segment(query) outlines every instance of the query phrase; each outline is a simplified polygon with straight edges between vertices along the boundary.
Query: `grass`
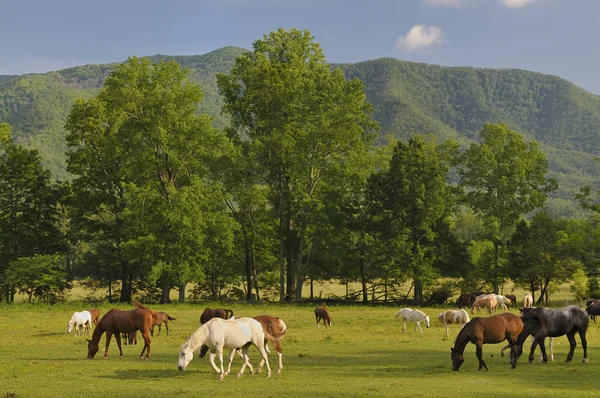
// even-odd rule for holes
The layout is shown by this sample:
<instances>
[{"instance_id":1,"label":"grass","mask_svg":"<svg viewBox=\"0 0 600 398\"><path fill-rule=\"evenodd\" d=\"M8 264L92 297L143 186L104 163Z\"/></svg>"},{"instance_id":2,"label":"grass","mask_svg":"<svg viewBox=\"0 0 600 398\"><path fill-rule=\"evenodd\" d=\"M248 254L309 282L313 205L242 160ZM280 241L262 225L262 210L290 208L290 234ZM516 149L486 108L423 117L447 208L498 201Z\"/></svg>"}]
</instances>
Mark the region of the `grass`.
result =
<instances>
[{"instance_id":1,"label":"grass","mask_svg":"<svg viewBox=\"0 0 600 398\"><path fill-rule=\"evenodd\" d=\"M155 305L153 309L164 311L176 318L167 337L164 330L152 339L152 354L149 360L139 360L142 345L124 346L124 359L120 361L116 342L112 342L107 360L102 360L102 349L93 360L86 360L87 344L83 336L67 335L66 330L68 320L74 311L84 309L75 302L56 306L28 305L0 305L0 397L76 397L135 396L154 397L177 396L278 397L303 397L312 395L322 397L392 397L403 395L430 397L501 396L523 397L534 396L562 397L566 395L593 396L600 394L600 326L592 323L588 334L589 364L581 364L582 350L578 343L573 364L563 363L569 348L566 337L555 339L555 362L544 365L539 363L528 364L525 355L521 359L516 370L511 370L506 359L499 356L501 345L484 345L484 358L491 371L478 372L474 346L470 344L465 351L465 362L459 373L451 371L450 348L459 330L453 325L450 339L444 339L444 328L435 318L444 308L421 308L432 317L430 329L424 329L424 335L412 333L414 326L409 325L409 333L403 334L401 322L394 317L397 308L368 306L330 306L334 327L316 329L314 321L313 306L268 304L263 305L229 304L237 316L274 315L283 318L288 326L288 332L282 344L284 369L267 380L266 375L245 375L241 380L229 375L220 382L206 359L194 358L184 373L177 370L178 348L199 325L198 319L205 306L218 307L219 303ZM250 350L252 364L257 364L259 357L255 348ZM232 369L237 372L242 363L236 357ZM276 354L270 356L272 367L276 368ZM100 308L104 314L111 306L105 306ZM123 309L132 308L126 305L118 305Z\"/></svg>"}]
</instances>

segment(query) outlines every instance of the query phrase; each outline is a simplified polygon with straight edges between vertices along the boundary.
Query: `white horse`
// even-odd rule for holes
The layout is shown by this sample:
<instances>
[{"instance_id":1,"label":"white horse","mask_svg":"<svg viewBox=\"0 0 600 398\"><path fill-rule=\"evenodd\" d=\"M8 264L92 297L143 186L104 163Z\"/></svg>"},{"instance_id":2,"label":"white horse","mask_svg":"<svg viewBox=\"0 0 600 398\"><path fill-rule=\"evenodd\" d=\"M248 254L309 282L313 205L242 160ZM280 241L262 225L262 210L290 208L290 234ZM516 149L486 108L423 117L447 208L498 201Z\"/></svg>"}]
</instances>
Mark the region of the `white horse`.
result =
<instances>
[{"instance_id":1,"label":"white horse","mask_svg":"<svg viewBox=\"0 0 600 398\"><path fill-rule=\"evenodd\" d=\"M419 310L415 310L408 308L403 308L396 313L395 317L401 317L403 320L403 332L406 333L406 325L407 321L416 322L414 332L416 333L417 326L423 335L423 333L421 326L419 322L424 321L427 328L431 327L430 326L430 318L426 314Z\"/></svg>"},{"instance_id":2,"label":"white horse","mask_svg":"<svg viewBox=\"0 0 600 398\"><path fill-rule=\"evenodd\" d=\"M209 360L211 365L218 374L221 380L229 373L236 349L241 348L244 363L236 376L241 378L247 365L250 369L250 374L254 372L248 357L248 343L254 344L258 349L267 367L267 377L271 377L271 371L264 342L266 336L260 323L252 318L241 318L224 320L220 318L214 318L204 324L191 335L180 348L178 366L179 371L184 371L193 357L193 352L204 344L209 348ZM223 366L223 348L231 348L227 373ZM218 353L220 363L220 368L215 365L215 357Z\"/></svg>"},{"instance_id":3,"label":"white horse","mask_svg":"<svg viewBox=\"0 0 600 398\"><path fill-rule=\"evenodd\" d=\"M502 295L494 294L496 295L494 295L497 301L499 306L504 310L506 311L508 310L507 305L512 305L512 301L506 297Z\"/></svg>"},{"instance_id":4,"label":"white horse","mask_svg":"<svg viewBox=\"0 0 600 398\"><path fill-rule=\"evenodd\" d=\"M92 318L90 311L83 311L81 312L75 312L69 321L68 326L68 333L72 333L71 332L75 326L75 333L76 335L80 333L82 334L86 333L91 332ZM80 327L83 327L83 332L80 331Z\"/></svg>"},{"instance_id":5,"label":"white horse","mask_svg":"<svg viewBox=\"0 0 600 398\"><path fill-rule=\"evenodd\" d=\"M438 320L446 326L446 337L450 336L449 335L449 328L451 324L457 324L461 326L461 328L470 321L469 315L467 313L464 309L460 310L448 310L443 312L438 315Z\"/></svg>"},{"instance_id":6,"label":"white horse","mask_svg":"<svg viewBox=\"0 0 600 398\"><path fill-rule=\"evenodd\" d=\"M531 296L532 295L528 293L524 296L523 301L523 307L526 308L533 308L533 297Z\"/></svg>"}]
</instances>

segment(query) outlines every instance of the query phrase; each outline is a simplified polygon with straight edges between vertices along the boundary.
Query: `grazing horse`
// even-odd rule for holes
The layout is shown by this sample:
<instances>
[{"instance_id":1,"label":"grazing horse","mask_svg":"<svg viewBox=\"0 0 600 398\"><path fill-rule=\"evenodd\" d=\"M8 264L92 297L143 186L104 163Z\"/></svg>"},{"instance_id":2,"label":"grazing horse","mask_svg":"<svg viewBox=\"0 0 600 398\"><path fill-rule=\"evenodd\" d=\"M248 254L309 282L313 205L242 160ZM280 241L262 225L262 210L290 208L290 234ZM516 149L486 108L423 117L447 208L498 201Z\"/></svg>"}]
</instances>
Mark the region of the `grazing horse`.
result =
<instances>
[{"instance_id":1,"label":"grazing horse","mask_svg":"<svg viewBox=\"0 0 600 398\"><path fill-rule=\"evenodd\" d=\"M533 308L533 298L531 294L528 293L524 295L523 302L523 307L526 308Z\"/></svg>"},{"instance_id":2,"label":"grazing horse","mask_svg":"<svg viewBox=\"0 0 600 398\"><path fill-rule=\"evenodd\" d=\"M233 357L237 349L241 347L244 363L237 375L238 378L242 376L247 365L253 374L253 369L248 358L248 348L251 343L257 347L267 367L267 377L271 377L271 371L264 345L265 336L269 339L276 339L264 332L260 322L251 318L243 318L224 320L217 317L205 323L198 329L181 345L179 353L178 369L183 372L193 357L193 351L204 344L210 349L209 360L211 365L219 375L221 380L229 373ZM226 373L223 366L223 348L230 348L228 371ZM220 369L215 365L214 358L218 354L220 362Z\"/></svg>"},{"instance_id":3,"label":"grazing horse","mask_svg":"<svg viewBox=\"0 0 600 398\"><path fill-rule=\"evenodd\" d=\"M153 337L154 326L158 325L158 330L157 337L160 333L162 324L163 322L165 325L167 336L168 334L168 322L170 321L174 321L177 319L170 316L164 312L156 312L152 311L153 313L153 323L152 327L150 331L151 333L152 338Z\"/></svg>"},{"instance_id":4,"label":"grazing horse","mask_svg":"<svg viewBox=\"0 0 600 398\"><path fill-rule=\"evenodd\" d=\"M471 306L474 300L474 296L472 294L468 293L462 293L459 297L457 301L457 304L459 308L467 308Z\"/></svg>"},{"instance_id":5,"label":"grazing horse","mask_svg":"<svg viewBox=\"0 0 600 398\"><path fill-rule=\"evenodd\" d=\"M121 333L132 333L140 330L145 343L139 358L143 358L144 352L146 352L146 358L150 358L150 339L149 332L153 322L152 312L137 301L133 303L137 308L128 311L124 311L114 308L105 314L100 320L95 329L91 340L88 340L88 359L93 359L99 348L98 344L102 334L106 333L106 346L104 356L105 360L108 356L110 340L114 333L120 352L120 357L123 358L123 352L121 344Z\"/></svg>"},{"instance_id":6,"label":"grazing horse","mask_svg":"<svg viewBox=\"0 0 600 398\"><path fill-rule=\"evenodd\" d=\"M332 318L329 314L328 312L325 303L321 306L316 307L314 311L316 320L316 324L318 328L321 320L323 321L324 327L328 327L327 326L331 327L332 322Z\"/></svg>"},{"instance_id":7,"label":"grazing horse","mask_svg":"<svg viewBox=\"0 0 600 398\"><path fill-rule=\"evenodd\" d=\"M479 313L481 307L486 307L490 315L496 307L498 302L495 297L493 297L490 295L486 295L484 296L478 296L473 303L471 310L471 314L474 314L477 309L477 313Z\"/></svg>"},{"instance_id":8,"label":"grazing horse","mask_svg":"<svg viewBox=\"0 0 600 398\"><path fill-rule=\"evenodd\" d=\"M450 296L448 292L441 290L433 292L428 301L427 304L430 305L434 303L440 305L446 303L449 297Z\"/></svg>"},{"instance_id":9,"label":"grazing horse","mask_svg":"<svg viewBox=\"0 0 600 398\"><path fill-rule=\"evenodd\" d=\"M268 340L266 336L264 341L265 351L269 354L270 352L268 348L268 341L271 341L275 347L278 355L278 368L277 373L281 373L283 367L282 362L282 351L280 341L284 336L287 330L287 327L285 323L282 319L268 315L263 315L254 317L261 325L266 333L278 340ZM203 358L208 350L207 345L202 345L199 356ZM261 373L264 363L262 359L257 368L257 373ZM238 352L241 357L241 353L238 349Z\"/></svg>"},{"instance_id":10,"label":"grazing horse","mask_svg":"<svg viewBox=\"0 0 600 398\"><path fill-rule=\"evenodd\" d=\"M568 306L561 309L538 308L522 309L521 317L525 326L523 332L519 337L518 342L518 356L522 354L524 341L530 334L534 337L529 356L529 363L533 362L535 348L539 345L543 357L542 362L546 363L548 359L546 352L544 341L546 337L558 337L566 334L570 344L570 349L565 362L569 362L573 359L574 350L576 346L575 333L579 334L584 353L583 360L584 363L588 363L586 334L589 324L589 320L586 312L575 306Z\"/></svg>"},{"instance_id":11,"label":"grazing horse","mask_svg":"<svg viewBox=\"0 0 600 398\"><path fill-rule=\"evenodd\" d=\"M94 309L87 310L90 312L92 319L93 324L96 325L98 324L100 317L101 312L97 309L93 308Z\"/></svg>"},{"instance_id":12,"label":"grazing horse","mask_svg":"<svg viewBox=\"0 0 600 398\"><path fill-rule=\"evenodd\" d=\"M476 345L476 354L479 361L479 372L482 368L489 369L482 358L482 346L489 343L494 344L507 340L511 346L511 362L512 368L516 368L518 356L517 357L516 343L517 339L524 327L521 318L511 313L503 313L484 318L480 317L473 318L459 333L456 339L454 347L451 348L451 358L453 363L452 367L454 371L458 371L465 360L463 355L466 345L470 342Z\"/></svg>"},{"instance_id":13,"label":"grazing horse","mask_svg":"<svg viewBox=\"0 0 600 398\"><path fill-rule=\"evenodd\" d=\"M82 311L80 312L75 312L70 319L68 323L68 327L67 332L70 333L75 327L75 335L80 334L84 334L90 331L92 322L92 317L89 311ZM82 333L80 327L84 328Z\"/></svg>"},{"instance_id":14,"label":"grazing horse","mask_svg":"<svg viewBox=\"0 0 600 398\"><path fill-rule=\"evenodd\" d=\"M502 295L496 295L498 294L494 295L497 301L499 306L504 310L508 310L507 305L512 305L512 301L507 297Z\"/></svg>"},{"instance_id":15,"label":"grazing horse","mask_svg":"<svg viewBox=\"0 0 600 398\"><path fill-rule=\"evenodd\" d=\"M511 301L513 307L516 308L517 304L517 299L515 295L514 294L511 294L504 296Z\"/></svg>"},{"instance_id":16,"label":"grazing horse","mask_svg":"<svg viewBox=\"0 0 600 398\"><path fill-rule=\"evenodd\" d=\"M592 300L588 300L588 302L591 301L593 302L587 306L586 311L589 317L596 323L596 316L600 315L600 302L596 302Z\"/></svg>"},{"instance_id":17,"label":"grazing horse","mask_svg":"<svg viewBox=\"0 0 600 398\"><path fill-rule=\"evenodd\" d=\"M206 308L202 314L200 318L200 323L203 324L207 322L211 319L217 317L223 319L228 319L232 317L234 315L232 310L219 308L220 309L216 309Z\"/></svg>"},{"instance_id":18,"label":"grazing horse","mask_svg":"<svg viewBox=\"0 0 600 398\"><path fill-rule=\"evenodd\" d=\"M416 333L417 326L423 335L422 327L421 329L420 322L423 321L428 329L430 326L430 318L426 314L419 310L415 310L408 308L403 308L396 313L395 317L397 318L401 317L403 321L403 332L406 333L406 327L407 321L416 322L414 332Z\"/></svg>"},{"instance_id":19,"label":"grazing horse","mask_svg":"<svg viewBox=\"0 0 600 398\"><path fill-rule=\"evenodd\" d=\"M450 336L449 335L449 328L451 324L458 324L462 327L470 321L469 316L465 310L461 309L462 310L451 310L445 311L439 314L437 318L442 323L446 326L446 337Z\"/></svg>"},{"instance_id":20,"label":"grazing horse","mask_svg":"<svg viewBox=\"0 0 600 398\"><path fill-rule=\"evenodd\" d=\"M126 345L137 345L137 332L133 332L131 333L122 333L122 335L123 343Z\"/></svg>"}]
</instances>

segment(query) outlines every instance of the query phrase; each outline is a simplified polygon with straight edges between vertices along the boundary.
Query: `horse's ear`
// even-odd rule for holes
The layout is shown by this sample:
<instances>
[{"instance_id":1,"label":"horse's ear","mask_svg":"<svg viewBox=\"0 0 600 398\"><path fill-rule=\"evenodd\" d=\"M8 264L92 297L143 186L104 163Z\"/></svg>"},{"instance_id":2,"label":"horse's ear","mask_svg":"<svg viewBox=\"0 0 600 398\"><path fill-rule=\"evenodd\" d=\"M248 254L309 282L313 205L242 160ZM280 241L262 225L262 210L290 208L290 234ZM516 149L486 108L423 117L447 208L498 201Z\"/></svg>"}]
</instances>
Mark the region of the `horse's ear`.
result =
<instances>
[{"instance_id":1,"label":"horse's ear","mask_svg":"<svg viewBox=\"0 0 600 398\"><path fill-rule=\"evenodd\" d=\"M522 309L516 308L521 312L519 313L523 313L524 309Z\"/></svg>"}]
</instances>

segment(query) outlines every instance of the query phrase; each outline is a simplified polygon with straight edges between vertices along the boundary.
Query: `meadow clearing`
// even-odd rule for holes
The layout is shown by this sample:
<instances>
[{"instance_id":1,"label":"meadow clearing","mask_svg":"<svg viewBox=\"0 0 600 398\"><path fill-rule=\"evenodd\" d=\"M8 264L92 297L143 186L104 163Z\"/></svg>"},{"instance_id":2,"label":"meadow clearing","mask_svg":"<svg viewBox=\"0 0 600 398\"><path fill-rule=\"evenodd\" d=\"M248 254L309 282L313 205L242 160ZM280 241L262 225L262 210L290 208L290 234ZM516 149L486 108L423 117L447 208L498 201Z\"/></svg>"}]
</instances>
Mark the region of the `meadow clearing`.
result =
<instances>
[{"instance_id":1,"label":"meadow clearing","mask_svg":"<svg viewBox=\"0 0 600 398\"><path fill-rule=\"evenodd\" d=\"M146 397L185 396L269 397L294 396L344 397L351 396L389 397L401 395L432 397L487 396L593 396L600 394L600 326L592 322L588 334L589 364L581 364L582 351L579 343L572 364L563 363L569 347L566 337L555 339L555 362L528 364L525 353L514 371L499 354L502 344L484 346L484 358L490 370L479 372L474 346L470 344L465 351L465 362L459 373L451 370L450 349L459 330L454 324L450 330L450 339L444 339L444 327L436 319L437 314L451 306L420 308L431 317L431 329L424 328L424 334L414 333L414 324L409 324L408 333L402 333L402 322L393 316L399 308L388 306L329 305L333 327L316 329L312 305L263 304L259 305L214 303L151 305L152 309L166 312L178 320L171 323L169 336L164 330L152 339L152 356L147 360L138 359L143 345L124 346L124 359L120 360L117 346L113 338L107 360L103 360L102 347L94 360L88 360L86 336L67 335L67 323L72 313L89 307L77 301L53 306L20 304L0 306L0 397L99 397L142 396ZM289 329L283 342L283 371L267 379L265 374L245 375L241 380L229 375L220 382L206 359L194 358L185 372L177 371L178 348L199 325L199 317L204 307L230 307L238 317L269 314L283 318ZM255 365L260 355L255 348L250 348L250 359ZM242 362L237 357L232 368L237 372ZM272 352L269 360L276 369L276 355ZM113 306L99 306L103 314ZM117 308L130 309L129 305L118 304ZM104 336L99 343L104 346Z\"/></svg>"}]
</instances>

